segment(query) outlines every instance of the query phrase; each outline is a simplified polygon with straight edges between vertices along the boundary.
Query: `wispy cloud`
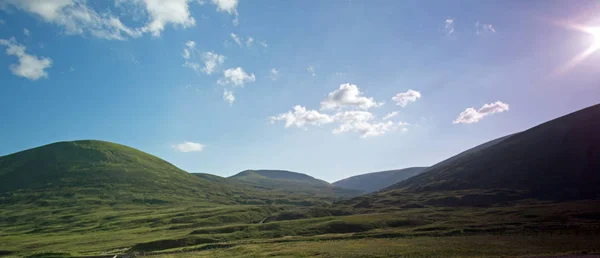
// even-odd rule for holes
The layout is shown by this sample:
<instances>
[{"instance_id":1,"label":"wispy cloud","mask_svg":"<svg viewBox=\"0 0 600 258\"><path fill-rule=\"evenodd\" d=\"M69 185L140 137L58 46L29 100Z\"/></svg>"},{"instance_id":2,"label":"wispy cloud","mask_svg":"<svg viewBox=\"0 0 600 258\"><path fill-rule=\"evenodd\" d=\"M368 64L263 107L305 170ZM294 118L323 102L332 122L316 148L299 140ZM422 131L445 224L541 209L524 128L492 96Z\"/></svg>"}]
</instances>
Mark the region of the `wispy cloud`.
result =
<instances>
[{"instance_id":1,"label":"wispy cloud","mask_svg":"<svg viewBox=\"0 0 600 258\"><path fill-rule=\"evenodd\" d=\"M446 35L449 35L453 33L455 29L454 19L450 18L447 18L444 23L444 28L443 30Z\"/></svg>"},{"instance_id":2,"label":"wispy cloud","mask_svg":"<svg viewBox=\"0 0 600 258\"><path fill-rule=\"evenodd\" d=\"M394 111L389 113L383 117L383 120L387 120L392 118L398 115L400 113L396 111Z\"/></svg>"},{"instance_id":3,"label":"wispy cloud","mask_svg":"<svg viewBox=\"0 0 600 258\"><path fill-rule=\"evenodd\" d=\"M223 99L231 105L234 103L235 99L234 93L232 91L225 89L223 95Z\"/></svg>"},{"instance_id":4,"label":"wispy cloud","mask_svg":"<svg viewBox=\"0 0 600 258\"><path fill-rule=\"evenodd\" d=\"M9 65L9 69L14 75L26 78L30 80L37 80L43 78L47 78L49 74L45 71L52 66L52 60L47 57L43 57L39 58L35 55L29 54L26 51L26 47L22 45L18 44L14 37L7 40L5 39L0 39L0 45L7 46L6 53L8 55L14 56L18 58L18 63Z\"/></svg>"},{"instance_id":5,"label":"wispy cloud","mask_svg":"<svg viewBox=\"0 0 600 258\"><path fill-rule=\"evenodd\" d=\"M242 44L241 40L235 33L231 33L230 35L231 37L234 41L235 42L239 45L241 46Z\"/></svg>"},{"instance_id":6,"label":"wispy cloud","mask_svg":"<svg viewBox=\"0 0 600 258\"><path fill-rule=\"evenodd\" d=\"M279 77L279 71L277 69L273 68L272 68L269 73L269 78L274 81L278 79Z\"/></svg>"},{"instance_id":7,"label":"wispy cloud","mask_svg":"<svg viewBox=\"0 0 600 258\"><path fill-rule=\"evenodd\" d=\"M494 33L496 32L495 28L490 24L483 24L478 21L475 23L476 33L476 34L481 35L485 34Z\"/></svg>"},{"instance_id":8,"label":"wispy cloud","mask_svg":"<svg viewBox=\"0 0 600 258\"><path fill-rule=\"evenodd\" d=\"M308 71L306 72L309 72L313 77L316 76L315 70L314 66L310 65L309 65L306 70Z\"/></svg>"},{"instance_id":9,"label":"wispy cloud","mask_svg":"<svg viewBox=\"0 0 600 258\"><path fill-rule=\"evenodd\" d=\"M453 121L453 124L465 124L476 123L485 117L491 114L504 112L509 110L509 105L500 101L492 103L483 105L480 109L477 110L473 108L468 108L464 111L460 113L458 117Z\"/></svg>"},{"instance_id":10,"label":"wispy cloud","mask_svg":"<svg viewBox=\"0 0 600 258\"><path fill-rule=\"evenodd\" d=\"M171 146L174 150L181 152L187 153L188 152L199 152L204 150L205 146L205 145L199 143L186 141L184 142L179 144L175 144Z\"/></svg>"},{"instance_id":11,"label":"wispy cloud","mask_svg":"<svg viewBox=\"0 0 600 258\"><path fill-rule=\"evenodd\" d=\"M223 64L226 58L222 55L212 52L206 52L202 53L200 57L203 63L203 67L198 62L193 60L193 58L199 51L195 49L196 43L193 41L186 41L184 49L182 55L185 61L183 66L191 69L197 72L201 72L209 75L216 71L219 66Z\"/></svg>"},{"instance_id":12,"label":"wispy cloud","mask_svg":"<svg viewBox=\"0 0 600 258\"><path fill-rule=\"evenodd\" d=\"M412 90L410 89L406 92L399 93L393 97L392 98L393 101L398 105L404 108L405 107L411 102L414 102L421 98L421 93L418 91Z\"/></svg>"}]
</instances>

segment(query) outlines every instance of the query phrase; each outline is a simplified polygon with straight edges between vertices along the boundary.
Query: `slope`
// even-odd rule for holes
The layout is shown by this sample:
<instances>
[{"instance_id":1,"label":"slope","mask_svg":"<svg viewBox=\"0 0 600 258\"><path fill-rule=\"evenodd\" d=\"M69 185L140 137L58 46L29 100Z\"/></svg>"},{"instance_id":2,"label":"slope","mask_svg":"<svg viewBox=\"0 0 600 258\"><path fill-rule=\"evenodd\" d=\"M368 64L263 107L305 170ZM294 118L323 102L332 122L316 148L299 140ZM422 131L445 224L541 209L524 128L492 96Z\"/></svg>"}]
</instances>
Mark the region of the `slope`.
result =
<instances>
[{"instance_id":1,"label":"slope","mask_svg":"<svg viewBox=\"0 0 600 258\"><path fill-rule=\"evenodd\" d=\"M65 205L73 204L74 199L91 198L101 202L143 202L148 199L158 202L178 201L188 198L199 198L204 201L231 203L228 190L221 184L194 176L154 156L126 146L108 142L90 141L59 142L0 157L0 202L19 202L21 198L35 197L37 201L49 202L57 201Z\"/></svg>"},{"instance_id":2,"label":"slope","mask_svg":"<svg viewBox=\"0 0 600 258\"><path fill-rule=\"evenodd\" d=\"M403 169L376 172L358 175L343 179L332 183L332 185L343 188L359 190L365 192L374 192L382 189L423 172L428 167L412 167Z\"/></svg>"},{"instance_id":3,"label":"slope","mask_svg":"<svg viewBox=\"0 0 600 258\"><path fill-rule=\"evenodd\" d=\"M230 177L229 179L246 183L258 189L269 190L276 190L291 193L298 193L310 196L311 195L329 197L349 197L359 195L361 191L336 187L324 181L305 174L282 170L247 170Z\"/></svg>"},{"instance_id":4,"label":"slope","mask_svg":"<svg viewBox=\"0 0 600 258\"><path fill-rule=\"evenodd\" d=\"M386 190L399 189L406 191L433 191L479 189L511 189L523 191L532 197L547 198L586 198L600 196L600 133L600 105L595 105L547 122L522 132L495 140L439 163L419 175L392 186Z\"/></svg>"}]
</instances>

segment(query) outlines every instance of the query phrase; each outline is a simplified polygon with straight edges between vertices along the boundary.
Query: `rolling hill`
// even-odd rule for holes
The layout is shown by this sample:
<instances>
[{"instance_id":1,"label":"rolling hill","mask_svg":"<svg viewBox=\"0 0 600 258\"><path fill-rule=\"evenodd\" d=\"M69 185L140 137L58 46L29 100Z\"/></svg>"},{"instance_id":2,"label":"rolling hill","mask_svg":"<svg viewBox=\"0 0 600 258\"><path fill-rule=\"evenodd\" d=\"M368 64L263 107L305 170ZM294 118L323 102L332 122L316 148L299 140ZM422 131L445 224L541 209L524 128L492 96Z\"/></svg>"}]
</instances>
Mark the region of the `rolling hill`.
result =
<instances>
[{"instance_id":1,"label":"rolling hill","mask_svg":"<svg viewBox=\"0 0 600 258\"><path fill-rule=\"evenodd\" d=\"M258 189L267 190L276 190L291 193L301 193L309 195L326 196L339 198L356 196L362 193L361 191L337 187L332 185L325 181L300 173L282 170L246 170L230 177L229 179L246 183Z\"/></svg>"},{"instance_id":2,"label":"rolling hill","mask_svg":"<svg viewBox=\"0 0 600 258\"><path fill-rule=\"evenodd\" d=\"M475 189L509 189L521 191L530 197L560 199L599 197L600 191L600 105L595 105L547 122L522 132L497 139L474 148L432 166L419 175L398 183L386 189L413 192L441 191Z\"/></svg>"},{"instance_id":3,"label":"rolling hill","mask_svg":"<svg viewBox=\"0 0 600 258\"><path fill-rule=\"evenodd\" d=\"M231 203L231 190L221 184L192 175L159 158L129 147L109 142L87 140L85 141L59 142L0 157L0 200L7 202L34 196L37 200L47 202L57 201L66 204L73 204L74 199L94 200L100 203L109 202L167 202L195 198L210 202Z\"/></svg>"},{"instance_id":4,"label":"rolling hill","mask_svg":"<svg viewBox=\"0 0 600 258\"><path fill-rule=\"evenodd\" d=\"M402 169L376 172L358 175L354 176L334 182L332 185L343 188L359 190L365 192L374 192L390 186L401 181L411 177L417 175L426 169L426 167L413 167Z\"/></svg>"}]
</instances>

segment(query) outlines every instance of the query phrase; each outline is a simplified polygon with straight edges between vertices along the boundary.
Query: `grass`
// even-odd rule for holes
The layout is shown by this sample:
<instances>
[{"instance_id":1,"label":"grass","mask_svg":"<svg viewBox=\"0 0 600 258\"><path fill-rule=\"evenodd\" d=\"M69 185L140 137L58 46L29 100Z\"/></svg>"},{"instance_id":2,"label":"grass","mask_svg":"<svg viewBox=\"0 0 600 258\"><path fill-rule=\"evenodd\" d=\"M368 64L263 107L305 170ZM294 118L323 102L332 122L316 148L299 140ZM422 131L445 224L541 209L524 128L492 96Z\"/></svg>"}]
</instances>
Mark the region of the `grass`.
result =
<instances>
[{"instance_id":1,"label":"grass","mask_svg":"<svg viewBox=\"0 0 600 258\"><path fill-rule=\"evenodd\" d=\"M257 257L269 256L282 257L312 256L323 257L385 257L390 255L441 256L494 256L505 252L510 255L597 251L597 234L600 230L600 200L560 202L517 198L521 193L504 189L445 191L414 193L395 191L373 194L331 204L332 195L299 191L271 189L266 191L258 186L206 175L190 175L155 157L124 146L94 141L84 141L51 145L0 158L0 257L59 257L97 255L111 255L134 251L162 253L187 250L195 252L180 255L236 256ZM9 184L9 180L18 181L18 190Z\"/></svg>"},{"instance_id":2,"label":"grass","mask_svg":"<svg viewBox=\"0 0 600 258\"><path fill-rule=\"evenodd\" d=\"M584 235L526 236L515 235L505 236L478 235L474 236L426 237L383 239L327 240L321 241L311 241L276 243L263 243L240 245L203 251L160 255L154 257L171 258L204 257L513 257L538 255L576 254L600 252L600 235Z\"/></svg>"},{"instance_id":3,"label":"grass","mask_svg":"<svg viewBox=\"0 0 600 258\"><path fill-rule=\"evenodd\" d=\"M483 207L431 207L390 210L380 213L374 213L360 209L354 210L355 214L340 216L332 216L322 212L324 216L290 220L277 220L276 214L295 210L295 206L261 205L237 205L187 204L177 207L171 205L133 206L117 210L110 208L97 209L78 216L60 213L52 215L52 210L27 215L30 211L22 211L23 220L7 222L6 218L14 218L20 215L6 216L6 210L0 210L0 251L12 252L12 256L24 256L42 252L90 255L123 253L129 250L164 251L217 248L221 246L234 250L258 246L262 249L270 249L264 246L285 246L281 242L297 246L300 254L311 245L327 247L326 241L365 241L369 239L379 243L390 243L390 239L437 239L441 241L454 241L455 237L484 237L491 234L497 237L538 236L553 238L560 235L588 235L600 232L598 221L600 201L588 201L556 203L532 201L515 203L509 206ZM375 245L365 251L376 253L383 247ZM262 224L258 223L273 215L273 221ZM572 238L572 246L578 247L579 238ZM214 252L234 252L226 249ZM562 242L570 239L555 238ZM574 247L566 251L578 251ZM327 251L322 257L328 257Z\"/></svg>"}]
</instances>

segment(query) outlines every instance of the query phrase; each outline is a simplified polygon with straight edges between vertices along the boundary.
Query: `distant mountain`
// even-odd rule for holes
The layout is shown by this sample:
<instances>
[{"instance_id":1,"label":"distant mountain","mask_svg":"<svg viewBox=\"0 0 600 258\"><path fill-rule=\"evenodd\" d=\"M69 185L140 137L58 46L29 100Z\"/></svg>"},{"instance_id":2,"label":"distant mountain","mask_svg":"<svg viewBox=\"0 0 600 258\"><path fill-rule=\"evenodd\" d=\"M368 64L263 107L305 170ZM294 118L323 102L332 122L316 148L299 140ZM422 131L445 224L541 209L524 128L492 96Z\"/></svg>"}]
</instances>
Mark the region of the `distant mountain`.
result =
<instances>
[{"instance_id":1,"label":"distant mountain","mask_svg":"<svg viewBox=\"0 0 600 258\"><path fill-rule=\"evenodd\" d=\"M282 170L246 170L230 177L234 179L250 182L264 182L268 183L276 181L285 181L318 186L327 186L330 184L325 181L315 178L305 174L290 171Z\"/></svg>"},{"instance_id":2,"label":"distant mountain","mask_svg":"<svg viewBox=\"0 0 600 258\"><path fill-rule=\"evenodd\" d=\"M213 202L232 203L230 196L231 190L225 186L190 174L157 157L123 145L100 141L87 140L85 141L59 142L0 157L0 203L37 200L47 203L55 203L74 204L77 199L87 200L94 199L96 203L135 202L167 202L185 200L192 200Z\"/></svg>"},{"instance_id":3,"label":"distant mountain","mask_svg":"<svg viewBox=\"0 0 600 258\"><path fill-rule=\"evenodd\" d=\"M547 122L522 132L497 139L469 150L432 166L419 175L400 182L386 189L414 192L477 189L512 189L522 191L531 197L558 199L600 197L600 105L595 105Z\"/></svg>"},{"instance_id":4,"label":"distant mountain","mask_svg":"<svg viewBox=\"0 0 600 258\"><path fill-rule=\"evenodd\" d=\"M355 190L336 187L323 180L317 179L308 175L291 171L279 170L246 170L228 178L230 179L240 181L251 185L259 189L272 190L272 189L292 193L299 193L337 197L347 197L359 195L363 192Z\"/></svg>"},{"instance_id":5,"label":"distant mountain","mask_svg":"<svg viewBox=\"0 0 600 258\"><path fill-rule=\"evenodd\" d=\"M358 175L354 176L334 182L332 185L343 188L359 190L365 192L374 192L390 186L401 181L411 177L417 175L426 169L428 167L413 167L402 169L376 172Z\"/></svg>"}]
</instances>

